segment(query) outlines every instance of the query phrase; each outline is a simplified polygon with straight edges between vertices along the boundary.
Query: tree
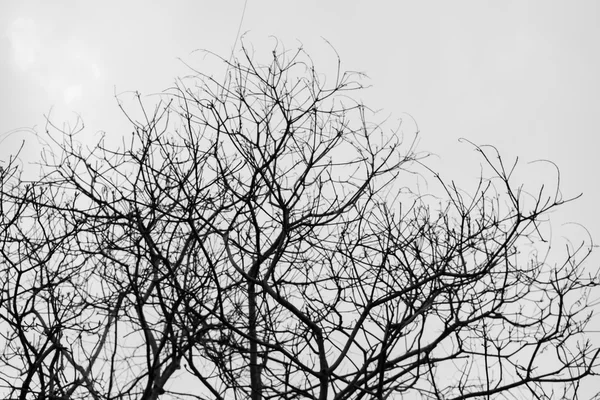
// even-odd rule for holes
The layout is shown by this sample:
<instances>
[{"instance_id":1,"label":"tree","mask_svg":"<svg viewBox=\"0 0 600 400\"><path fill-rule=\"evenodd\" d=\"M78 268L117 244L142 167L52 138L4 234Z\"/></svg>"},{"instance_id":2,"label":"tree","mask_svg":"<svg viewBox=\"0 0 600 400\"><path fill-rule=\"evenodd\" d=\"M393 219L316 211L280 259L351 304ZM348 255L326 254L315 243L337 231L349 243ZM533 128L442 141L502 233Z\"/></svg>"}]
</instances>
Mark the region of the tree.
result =
<instances>
[{"instance_id":1,"label":"tree","mask_svg":"<svg viewBox=\"0 0 600 400\"><path fill-rule=\"evenodd\" d=\"M82 124L66 132L49 125L51 142L42 153L43 173L39 179L24 180L16 157L8 161L1 174L1 332L0 383L5 399L147 399L168 398L227 399L362 399L575 398L582 378L597 372L598 352L585 332L593 304L591 290L598 278L586 275L582 265L592 246L568 246L563 260L551 263L543 256L545 215L569 201L543 188L531 196L512 182L513 164L509 169L493 147L475 146L489 172L470 196L436 174L400 131L369 120L377 116L349 95L362 88L357 73L342 73L339 57L334 82L328 84L302 49L293 52L276 49L269 64L261 65L245 47L241 60L228 62L225 83L199 71L177 82L152 111L140 101L141 120L126 112L134 131L116 147L101 140L90 149L77 142ZM415 190L414 181L430 178L445 192L443 203Z\"/></svg>"}]
</instances>

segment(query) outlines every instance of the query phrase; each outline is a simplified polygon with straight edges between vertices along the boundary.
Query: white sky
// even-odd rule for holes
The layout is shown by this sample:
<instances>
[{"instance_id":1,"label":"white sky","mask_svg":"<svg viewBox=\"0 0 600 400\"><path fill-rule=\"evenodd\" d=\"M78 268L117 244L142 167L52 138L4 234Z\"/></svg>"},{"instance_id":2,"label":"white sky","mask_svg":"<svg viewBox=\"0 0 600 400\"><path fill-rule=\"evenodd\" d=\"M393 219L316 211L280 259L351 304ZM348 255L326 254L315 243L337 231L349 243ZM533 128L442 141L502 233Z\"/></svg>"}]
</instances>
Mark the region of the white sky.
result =
<instances>
[{"instance_id":1,"label":"white sky","mask_svg":"<svg viewBox=\"0 0 600 400\"><path fill-rule=\"evenodd\" d=\"M433 161L449 179L471 179L479 174L479 160L467 145L457 143L460 136L479 144L495 144L508 159L518 156L524 161L549 158L560 166L564 194L573 196L583 191L584 197L552 217L558 225L569 220L583 223L600 243L600 214L598 210L600 158L597 154L600 147L600 1L594 0L556 1L460 1L248 0L241 31L249 31L246 42L265 52L273 45L272 34L291 49L300 41L319 66L335 60L321 38L327 39L336 48L346 69L367 72L373 87L361 95L366 104L396 118L415 117L421 132L420 149L436 153L440 158ZM234 43L245 0L215 1L194 0L165 2L135 1L88 1L3 1L0 6L0 161L26 140L25 161L36 161L39 150L33 135L13 129L36 126L43 133L44 116L51 108L54 122L73 121L76 112L81 115L91 136L100 129L115 137L131 131L113 99L114 92L139 91L147 95L170 87L175 77L188 71L176 58L180 57L202 70L202 58L189 54L200 47L227 56ZM522 165L530 181L551 182L552 169ZM589 267L597 269L597 253Z\"/></svg>"}]
</instances>

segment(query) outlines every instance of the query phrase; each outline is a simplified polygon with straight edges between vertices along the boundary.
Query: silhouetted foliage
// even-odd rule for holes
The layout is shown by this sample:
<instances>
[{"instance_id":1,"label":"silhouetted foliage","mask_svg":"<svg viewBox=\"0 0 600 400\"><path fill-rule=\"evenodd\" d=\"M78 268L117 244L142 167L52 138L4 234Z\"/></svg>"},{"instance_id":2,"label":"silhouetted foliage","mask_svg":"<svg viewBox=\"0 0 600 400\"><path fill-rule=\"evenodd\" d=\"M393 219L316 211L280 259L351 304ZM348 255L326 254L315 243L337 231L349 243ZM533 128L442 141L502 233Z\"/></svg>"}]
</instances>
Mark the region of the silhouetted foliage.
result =
<instances>
[{"instance_id":1,"label":"silhouetted foliage","mask_svg":"<svg viewBox=\"0 0 600 400\"><path fill-rule=\"evenodd\" d=\"M475 146L489 172L470 196L432 171L401 132L370 121L377 117L351 95L362 87L359 74L342 72L340 63L331 83L318 74L305 51L274 51L269 64L259 64L245 48L239 61L222 60L228 69L225 83L197 71L166 92L153 110L140 103L141 121L128 114L133 128L118 147L101 141L89 148L78 142L77 129L65 132L49 126L52 141L43 151L43 176L30 182L23 179L17 158L10 159L1 172L0 269L1 273L0 326L0 387L4 399L149 399L166 398L229 399L360 399L575 398L580 379L595 372L598 353L585 333L592 307L590 293L597 277L585 275L582 264L592 246L567 247L563 259L552 262L530 249L545 248L541 234L547 213L566 202L558 191L539 190L532 197L510 180L515 165L507 167L493 147ZM443 203L419 192L414 183L426 177L444 191Z\"/></svg>"}]
</instances>

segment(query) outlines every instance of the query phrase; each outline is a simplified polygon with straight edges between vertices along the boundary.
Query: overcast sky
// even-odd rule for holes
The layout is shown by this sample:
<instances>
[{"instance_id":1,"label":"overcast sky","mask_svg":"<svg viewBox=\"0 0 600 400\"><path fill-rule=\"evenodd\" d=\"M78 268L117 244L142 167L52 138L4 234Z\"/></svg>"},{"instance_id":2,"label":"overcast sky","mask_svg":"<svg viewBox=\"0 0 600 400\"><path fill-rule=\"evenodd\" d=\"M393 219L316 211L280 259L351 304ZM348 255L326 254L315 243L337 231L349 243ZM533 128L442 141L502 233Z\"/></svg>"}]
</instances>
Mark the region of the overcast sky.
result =
<instances>
[{"instance_id":1,"label":"overcast sky","mask_svg":"<svg viewBox=\"0 0 600 400\"><path fill-rule=\"evenodd\" d=\"M116 104L114 93L139 90L143 95L159 92L172 84L176 76L188 72L178 57L202 70L204 61L190 52L196 49L207 49L226 56L232 51L241 21L241 32L248 32L245 40L267 57L276 37L290 49L301 43L319 66L335 61L323 38L327 39L341 56L344 68L368 73L372 87L360 97L365 103L395 118L405 118L408 113L417 121L421 136L420 149L439 155L435 162L448 178L463 179L477 176L480 162L468 146L457 142L462 136L478 144L495 144L509 160L518 155L524 162L540 159L551 159L561 168L564 195L584 194L583 198L552 217L559 225L568 220L583 223L600 243L600 179L596 176L600 168L600 139L600 2L596 0L554 1L462 1L248 0L243 20L244 1L56 1L2 1L0 8L0 161L26 140L26 160L36 160L37 148L32 134L14 129L35 127L43 133L44 117L52 107L53 122L72 121L76 112L81 115L91 136L100 129L115 137L130 130ZM551 182L552 169L522 165L531 181Z\"/></svg>"}]
</instances>

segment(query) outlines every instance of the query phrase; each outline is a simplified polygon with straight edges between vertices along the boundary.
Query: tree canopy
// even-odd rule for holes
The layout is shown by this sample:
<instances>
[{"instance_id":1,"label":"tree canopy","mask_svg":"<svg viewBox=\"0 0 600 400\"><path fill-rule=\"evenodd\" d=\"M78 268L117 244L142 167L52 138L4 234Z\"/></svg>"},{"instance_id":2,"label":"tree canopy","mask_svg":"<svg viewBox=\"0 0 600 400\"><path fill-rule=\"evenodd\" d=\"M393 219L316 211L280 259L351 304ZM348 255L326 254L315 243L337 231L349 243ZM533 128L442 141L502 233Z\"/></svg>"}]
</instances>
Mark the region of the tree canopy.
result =
<instances>
[{"instance_id":1,"label":"tree canopy","mask_svg":"<svg viewBox=\"0 0 600 400\"><path fill-rule=\"evenodd\" d=\"M598 371L598 349L588 334L597 279L582 267L591 249L589 242L566 247L562 259L546 258L544 230L548 213L568 202L557 188L524 188L512 182L517 163L506 163L493 146L468 145L480 153L485 172L469 194L431 168L416 148L414 137L378 119L378 115L353 98L363 87L358 73L343 72L339 58L335 76L322 77L305 51L276 48L267 63L259 63L246 46L237 60L220 59L228 72L224 81L197 70L163 93L160 103L149 107L139 97L139 119L123 108L133 128L117 146L101 140L91 147L80 142L80 129L64 131L51 127L42 157L43 173L38 179L24 180L17 155L0 171L0 319L0 391L5 398L92 399L363 399L576 398L581 379ZM441 197L422 192L416 182L425 179L441 189Z\"/></svg>"}]
</instances>

